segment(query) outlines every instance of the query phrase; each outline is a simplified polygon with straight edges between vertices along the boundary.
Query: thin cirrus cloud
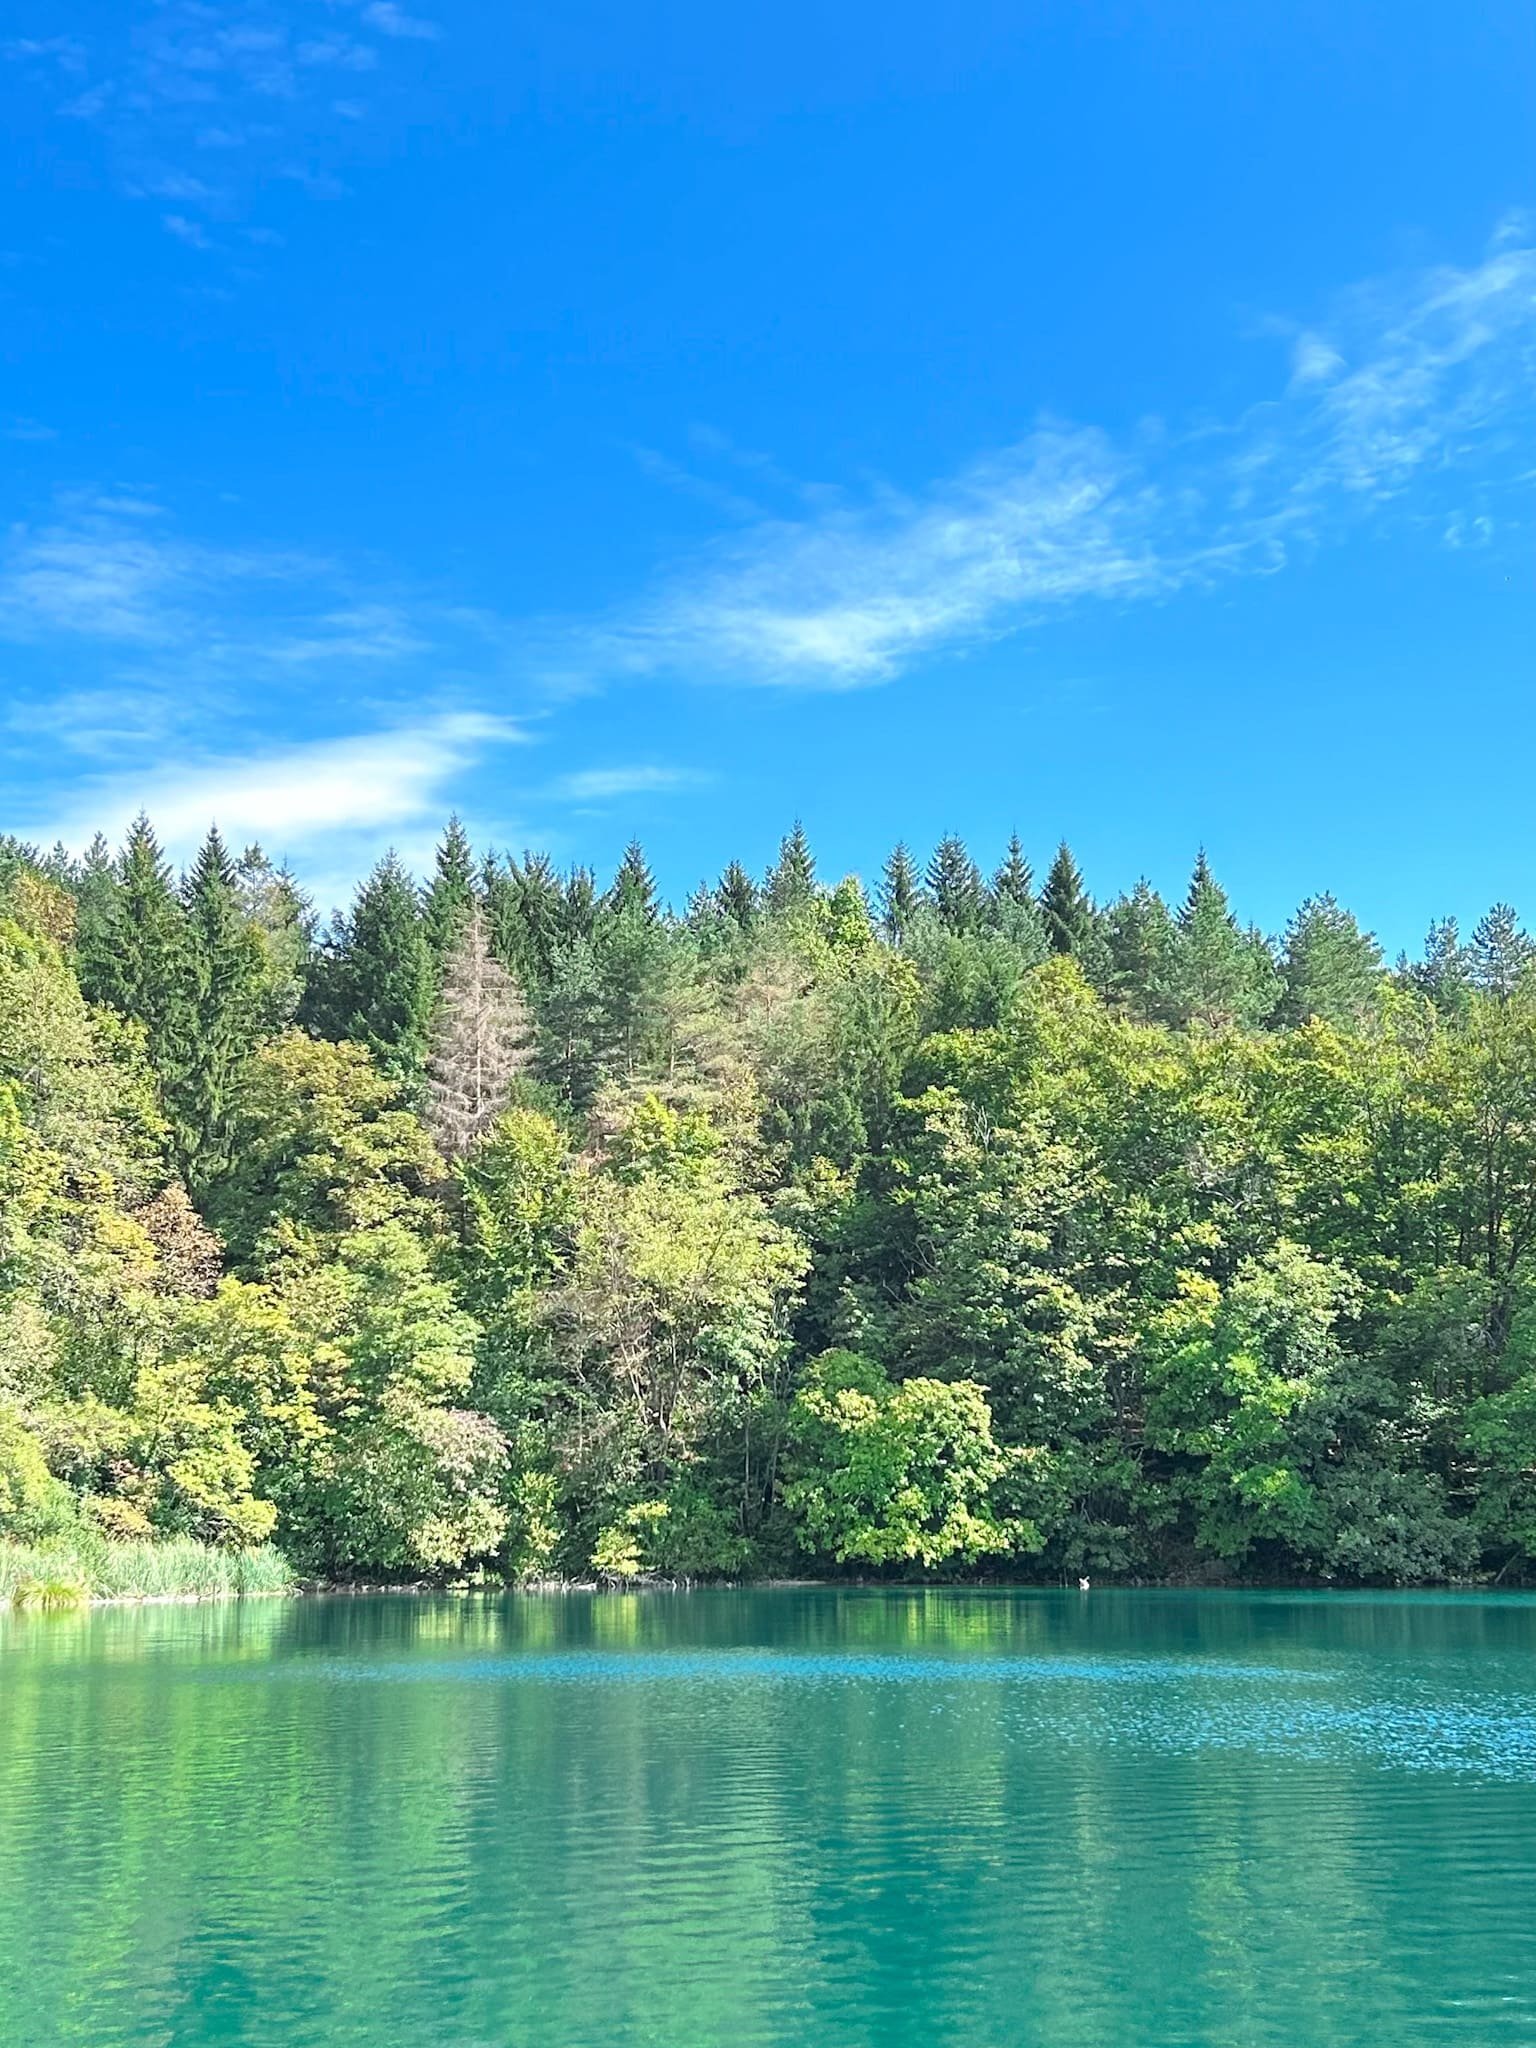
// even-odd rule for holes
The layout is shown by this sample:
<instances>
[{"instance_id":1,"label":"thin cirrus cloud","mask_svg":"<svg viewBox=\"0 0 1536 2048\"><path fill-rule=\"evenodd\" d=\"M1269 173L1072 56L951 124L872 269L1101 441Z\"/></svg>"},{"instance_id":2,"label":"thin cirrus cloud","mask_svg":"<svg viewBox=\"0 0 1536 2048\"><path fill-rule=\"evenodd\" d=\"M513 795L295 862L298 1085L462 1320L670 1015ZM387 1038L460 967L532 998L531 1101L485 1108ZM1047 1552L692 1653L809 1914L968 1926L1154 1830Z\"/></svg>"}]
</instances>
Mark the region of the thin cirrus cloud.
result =
<instances>
[{"instance_id":1,"label":"thin cirrus cloud","mask_svg":"<svg viewBox=\"0 0 1536 2048\"><path fill-rule=\"evenodd\" d=\"M233 0L216 8L200 0L124 0L94 36L15 36L0 49L79 133L99 137L118 187L126 196L160 203L161 228L191 250L210 253L226 247L226 231L248 215L264 188L284 187L333 198L345 188L336 174L359 124L374 110L363 88L374 85L376 98L402 79L386 63L390 53L439 39L438 23L391 0Z\"/></svg>"},{"instance_id":2,"label":"thin cirrus cloud","mask_svg":"<svg viewBox=\"0 0 1536 2048\"><path fill-rule=\"evenodd\" d=\"M636 795L670 792L698 786L707 779L694 771L651 764L635 764L623 766L587 769L558 778L550 793L560 799L576 803L593 804Z\"/></svg>"},{"instance_id":3,"label":"thin cirrus cloud","mask_svg":"<svg viewBox=\"0 0 1536 2048\"><path fill-rule=\"evenodd\" d=\"M1276 395L1237 418L1120 445L1094 429L1052 423L919 492L840 500L753 523L678 571L628 616L592 630L586 643L592 668L621 674L669 671L725 681L845 688L885 681L928 652L995 637L1081 602L1149 600L1240 573L1266 573L1416 493L1413 510L1432 510L1456 546L1524 519L1529 498L1529 437L1536 418L1536 250L1528 223L1507 222L1480 263L1362 287L1343 298L1328 324L1291 330L1291 375Z\"/></svg>"}]
</instances>

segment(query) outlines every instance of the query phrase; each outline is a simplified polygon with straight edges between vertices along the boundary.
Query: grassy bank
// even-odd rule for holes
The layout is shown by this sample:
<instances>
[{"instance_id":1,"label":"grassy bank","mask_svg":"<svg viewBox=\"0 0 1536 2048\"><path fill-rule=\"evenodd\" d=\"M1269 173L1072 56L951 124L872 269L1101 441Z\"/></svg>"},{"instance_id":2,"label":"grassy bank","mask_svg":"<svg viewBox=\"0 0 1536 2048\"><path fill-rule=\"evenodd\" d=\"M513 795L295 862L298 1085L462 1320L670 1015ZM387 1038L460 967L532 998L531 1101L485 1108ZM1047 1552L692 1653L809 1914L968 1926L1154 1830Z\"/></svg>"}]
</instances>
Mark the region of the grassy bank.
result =
<instances>
[{"instance_id":1,"label":"grassy bank","mask_svg":"<svg viewBox=\"0 0 1536 2048\"><path fill-rule=\"evenodd\" d=\"M269 1546L241 1552L221 1550L192 1540L118 1541L103 1539L34 1546L0 1543L0 1604L24 1608L53 1608L80 1605L95 1600L220 1599L285 1592L296 1584L295 1575L281 1553Z\"/></svg>"}]
</instances>

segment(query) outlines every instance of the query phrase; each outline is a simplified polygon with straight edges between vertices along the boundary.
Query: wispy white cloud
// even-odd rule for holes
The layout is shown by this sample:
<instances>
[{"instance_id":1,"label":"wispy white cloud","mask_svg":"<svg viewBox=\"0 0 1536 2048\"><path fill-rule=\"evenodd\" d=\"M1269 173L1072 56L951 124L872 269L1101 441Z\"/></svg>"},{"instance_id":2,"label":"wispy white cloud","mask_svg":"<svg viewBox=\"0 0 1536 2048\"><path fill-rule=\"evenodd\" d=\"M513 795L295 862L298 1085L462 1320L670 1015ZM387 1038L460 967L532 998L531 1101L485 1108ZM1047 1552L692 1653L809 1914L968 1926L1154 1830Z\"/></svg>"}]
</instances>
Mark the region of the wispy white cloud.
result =
<instances>
[{"instance_id":1,"label":"wispy white cloud","mask_svg":"<svg viewBox=\"0 0 1536 2048\"><path fill-rule=\"evenodd\" d=\"M37 821L34 836L78 849L99 829L116 841L139 810L147 811L167 847L183 859L212 823L236 844L257 839L315 874L337 854L363 844L377 851L385 840L434 831L447 809L454 782L492 750L518 743L525 735L507 718L469 712L451 712L371 731L346 733L252 754L210 753L155 772L97 776L75 788L67 811Z\"/></svg>"},{"instance_id":2,"label":"wispy white cloud","mask_svg":"<svg viewBox=\"0 0 1536 2048\"><path fill-rule=\"evenodd\" d=\"M630 765L579 771L562 777L553 785L552 794L561 799L581 803L603 802L633 795L660 793L698 786L703 779L697 772L650 764Z\"/></svg>"},{"instance_id":3,"label":"wispy white cloud","mask_svg":"<svg viewBox=\"0 0 1536 2048\"><path fill-rule=\"evenodd\" d=\"M354 146L349 138L371 110L351 89L364 75L399 84L404 45L437 38L439 24L384 0L158 0L125 0L104 13L92 37L33 35L0 43L0 52L50 97L62 117L100 135L119 187L129 197L170 201L176 209L163 224L190 248L206 252L219 247L208 227L248 217L264 187L292 177L295 160L303 164L305 184L318 196L341 191L334 163ZM203 174L210 157L220 163L216 182ZM381 62L392 45L397 55L392 73Z\"/></svg>"},{"instance_id":4,"label":"wispy white cloud","mask_svg":"<svg viewBox=\"0 0 1536 2048\"><path fill-rule=\"evenodd\" d=\"M1521 225L1501 231L1482 262L1367 286L1347 296L1327 319L1289 329L1290 364L1275 396L1235 420L1118 444L1093 429L1051 422L950 477L909 492L883 488L856 496L801 493L791 510L753 522L674 572L645 603L588 636L586 659L597 673L674 671L705 679L841 688L882 681L930 650L989 638L1076 604L1156 599L1225 575L1272 572L1361 518L1378 516L1411 490L1430 495L1452 546L1489 530L1487 518L1453 502L1463 490L1513 489L1536 422L1536 239ZM723 437L695 429L694 452L745 461ZM676 467L653 455L650 468L676 483ZM733 494L720 493L733 517L747 509Z\"/></svg>"},{"instance_id":5,"label":"wispy white cloud","mask_svg":"<svg viewBox=\"0 0 1536 2048\"><path fill-rule=\"evenodd\" d=\"M362 10L362 17L367 24L386 36L399 39L434 40L441 34L440 25L427 19L410 15L392 0L369 0Z\"/></svg>"}]
</instances>

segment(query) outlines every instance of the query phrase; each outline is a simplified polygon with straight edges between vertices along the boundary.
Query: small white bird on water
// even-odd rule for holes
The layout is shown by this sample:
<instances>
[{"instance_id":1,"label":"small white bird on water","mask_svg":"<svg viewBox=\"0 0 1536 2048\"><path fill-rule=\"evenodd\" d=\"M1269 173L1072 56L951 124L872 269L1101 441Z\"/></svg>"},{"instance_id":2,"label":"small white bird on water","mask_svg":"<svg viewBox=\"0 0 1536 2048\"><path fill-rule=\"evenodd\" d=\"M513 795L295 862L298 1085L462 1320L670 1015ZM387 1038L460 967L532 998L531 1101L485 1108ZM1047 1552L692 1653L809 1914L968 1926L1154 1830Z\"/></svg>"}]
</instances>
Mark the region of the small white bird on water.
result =
<instances>
[{"instance_id":1,"label":"small white bird on water","mask_svg":"<svg viewBox=\"0 0 1536 2048\"><path fill-rule=\"evenodd\" d=\"M1090 1588L1090 1580L1088 1576L1080 1576L1078 1583L1080 1591L1087 1592Z\"/></svg>"}]
</instances>

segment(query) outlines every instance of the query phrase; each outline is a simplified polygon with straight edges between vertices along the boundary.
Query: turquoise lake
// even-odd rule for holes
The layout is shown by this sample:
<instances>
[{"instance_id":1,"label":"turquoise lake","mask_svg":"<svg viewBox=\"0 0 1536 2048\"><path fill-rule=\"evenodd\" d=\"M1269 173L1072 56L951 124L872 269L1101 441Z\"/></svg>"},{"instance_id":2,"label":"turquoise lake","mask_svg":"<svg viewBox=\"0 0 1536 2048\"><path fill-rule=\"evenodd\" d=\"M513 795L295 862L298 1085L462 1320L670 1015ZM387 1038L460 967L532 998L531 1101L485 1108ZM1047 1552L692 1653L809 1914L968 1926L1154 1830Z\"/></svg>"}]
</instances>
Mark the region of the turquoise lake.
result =
<instances>
[{"instance_id":1,"label":"turquoise lake","mask_svg":"<svg viewBox=\"0 0 1536 2048\"><path fill-rule=\"evenodd\" d=\"M320 1599L0 1618L0 2043L135 2048L629 2048L627 2044L911 2048L1327 2048L1536 2042L1536 1603L1527 1598L790 1589L543 1597Z\"/></svg>"}]
</instances>

